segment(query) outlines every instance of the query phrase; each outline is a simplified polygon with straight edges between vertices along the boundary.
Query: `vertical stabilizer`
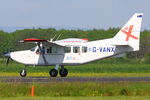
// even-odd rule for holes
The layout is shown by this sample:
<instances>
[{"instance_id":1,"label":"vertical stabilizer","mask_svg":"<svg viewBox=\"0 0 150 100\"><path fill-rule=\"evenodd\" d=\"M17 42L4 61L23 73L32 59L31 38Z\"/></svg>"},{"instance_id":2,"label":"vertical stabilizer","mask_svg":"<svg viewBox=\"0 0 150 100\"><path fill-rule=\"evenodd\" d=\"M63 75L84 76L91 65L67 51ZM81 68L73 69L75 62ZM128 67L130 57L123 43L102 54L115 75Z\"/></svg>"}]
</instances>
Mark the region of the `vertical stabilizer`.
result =
<instances>
[{"instance_id":1,"label":"vertical stabilizer","mask_svg":"<svg viewBox=\"0 0 150 100\"><path fill-rule=\"evenodd\" d=\"M117 45L130 45L128 46L132 47L133 51L135 51L139 50L139 46L140 36L141 25L143 14L144 13L135 13L129 20L121 29L115 36L113 39L114 39L114 43Z\"/></svg>"}]
</instances>

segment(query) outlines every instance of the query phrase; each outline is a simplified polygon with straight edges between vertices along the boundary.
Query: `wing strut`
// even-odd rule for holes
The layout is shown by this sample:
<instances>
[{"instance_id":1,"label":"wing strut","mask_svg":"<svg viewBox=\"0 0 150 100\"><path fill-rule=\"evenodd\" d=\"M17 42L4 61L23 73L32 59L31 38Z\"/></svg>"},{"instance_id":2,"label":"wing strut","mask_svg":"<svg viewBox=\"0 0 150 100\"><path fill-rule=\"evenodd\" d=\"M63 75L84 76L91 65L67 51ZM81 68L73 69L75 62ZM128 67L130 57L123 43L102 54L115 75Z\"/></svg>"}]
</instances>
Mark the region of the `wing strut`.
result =
<instances>
[{"instance_id":1,"label":"wing strut","mask_svg":"<svg viewBox=\"0 0 150 100\"><path fill-rule=\"evenodd\" d=\"M48 63L45 57L41 47L40 44L40 42L37 43L37 44L41 53L43 59L46 65L48 65Z\"/></svg>"}]
</instances>

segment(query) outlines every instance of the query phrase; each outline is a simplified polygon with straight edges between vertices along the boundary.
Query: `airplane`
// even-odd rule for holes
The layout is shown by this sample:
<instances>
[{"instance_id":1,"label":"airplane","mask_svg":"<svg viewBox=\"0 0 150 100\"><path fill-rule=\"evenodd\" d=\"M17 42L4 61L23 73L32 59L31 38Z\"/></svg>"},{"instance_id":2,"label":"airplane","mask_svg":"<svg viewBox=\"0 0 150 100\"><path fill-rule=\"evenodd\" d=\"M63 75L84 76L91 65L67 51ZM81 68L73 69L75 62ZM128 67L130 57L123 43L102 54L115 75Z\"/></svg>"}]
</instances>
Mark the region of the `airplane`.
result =
<instances>
[{"instance_id":1,"label":"airplane","mask_svg":"<svg viewBox=\"0 0 150 100\"><path fill-rule=\"evenodd\" d=\"M71 38L60 40L53 41L53 39L49 40L41 39L35 39L31 38L22 40L19 42L28 43L35 43L36 45L35 47L29 50L17 51L11 52L4 55L8 57L7 64L9 63L9 59L11 59L17 62L25 65L25 68L20 71L20 76L25 77L26 77L27 74L26 67L31 66L29 65L36 66L54 66L54 68L49 71L50 76L53 77L57 77L58 73L58 71L61 77L66 77L68 74L68 70L63 66L73 65L77 65L89 63L93 61L104 59L112 57L123 56L126 52L137 51L139 50L140 34L141 25L143 14L144 13L135 13L129 20L113 38L104 39L100 40L92 41L88 41L88 39L72 38ZM59 72L58 70L59 66L60 68Z\"/></svg>"}]
</instances>

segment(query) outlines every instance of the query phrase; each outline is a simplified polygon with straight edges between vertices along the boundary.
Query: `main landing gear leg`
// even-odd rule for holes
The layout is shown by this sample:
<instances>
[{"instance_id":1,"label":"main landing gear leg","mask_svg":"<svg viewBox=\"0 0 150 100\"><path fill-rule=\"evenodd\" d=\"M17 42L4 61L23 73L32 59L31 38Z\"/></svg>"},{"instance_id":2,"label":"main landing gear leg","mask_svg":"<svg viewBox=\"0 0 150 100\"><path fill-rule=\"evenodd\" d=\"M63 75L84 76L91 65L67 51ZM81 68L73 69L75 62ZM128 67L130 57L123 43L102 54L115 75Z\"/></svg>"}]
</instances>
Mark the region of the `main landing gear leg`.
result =
<instances>
[{"instance_id":1,"label":"main landing gear leg","mask_svg":"<svg viewBox=\"0 0 150 100\"><path fill-rule=\"evenodd\" d=\"M68 74L68 70L66 68L65 69L63 65L61 65L61 69L60 69L59 73L61 77L66 77Z\"/></svg>"},{"instance_id":2,"label":"main landing gear leg","mask_svg":"<svg viewBox=\"0 0 150 100\"><path fill-rule=\"evenodd\" d=\"M20 72L20 76L22 77L26 77L27 73L26 68L27 66L25 64L25 69L22 69Z\"/></svg>"},{"instance_id":3,"label":"main landing gear leg","mask_svg":"<svg viewBox=\"0 0 150 100\"><path fill-rule=\"evenodd\" d=\"M55 68L50 70L49 73L51 77L57 77L58 73L58 69L59 65L55 65Z\"/></svg>"}]
</instances>

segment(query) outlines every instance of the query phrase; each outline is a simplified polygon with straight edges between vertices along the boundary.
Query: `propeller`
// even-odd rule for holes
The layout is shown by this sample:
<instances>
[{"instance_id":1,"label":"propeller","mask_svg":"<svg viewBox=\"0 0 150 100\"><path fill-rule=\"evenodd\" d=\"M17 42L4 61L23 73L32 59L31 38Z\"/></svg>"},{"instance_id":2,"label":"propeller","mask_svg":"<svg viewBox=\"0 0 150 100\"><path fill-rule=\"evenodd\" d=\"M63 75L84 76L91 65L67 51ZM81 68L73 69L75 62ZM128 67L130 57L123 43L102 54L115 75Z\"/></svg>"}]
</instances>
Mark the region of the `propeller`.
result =
<instances>
[{"instance_id":1,"label":"propeller","mask_svg":"<svg viewBox=\"0 0 150 100\"><path fill-rule=\"evenodd\" d=\"M10 53L8 53L4 55L8 57L6 63L7 67L8 65L10 60L12 60L10 56Z\"/></svg>"},{"instance_id":2,"label":"propeller","mask_svg":"<svg viewBox=\"0 0 150 100\"><path fill-rule=\"evenodd\" d=\"M7 67L9 62L11 58L11 57L8 57L6 63Z\"/></svg>"}]
</instances>

